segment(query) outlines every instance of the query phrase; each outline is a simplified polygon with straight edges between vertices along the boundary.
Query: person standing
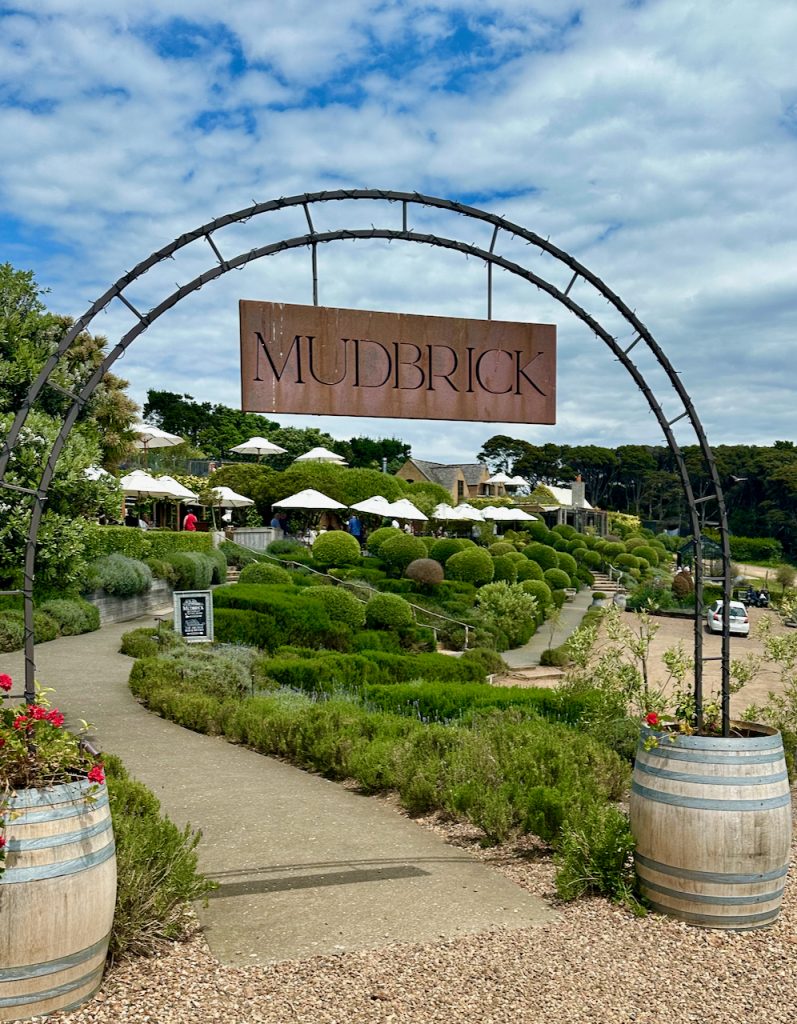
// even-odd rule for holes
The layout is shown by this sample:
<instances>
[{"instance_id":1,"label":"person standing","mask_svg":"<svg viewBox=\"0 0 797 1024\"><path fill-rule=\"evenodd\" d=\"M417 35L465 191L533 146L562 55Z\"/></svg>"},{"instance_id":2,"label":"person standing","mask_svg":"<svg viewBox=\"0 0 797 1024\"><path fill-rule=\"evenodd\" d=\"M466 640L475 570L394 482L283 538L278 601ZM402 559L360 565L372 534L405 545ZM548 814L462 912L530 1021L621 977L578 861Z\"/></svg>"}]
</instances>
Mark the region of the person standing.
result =
<instances>
[{"instance_id":1,"label":"person standing","mask_svg":"<svg viewBox=\"0 0 797 1024\"><path fill-rule=\"evenodd\" d=\"M197 524L198 520L196 515L189 509L183 520L183 531L195 532L197 528Z\"/></svg>"},{"instance_id":2,"label":"person standing","mask_svg":"<svg viewBox=\"0 0 797 1024\"><path fill-rule=\"evenodd\" d=\"M348 521L348 531L357 541L362 547L362 525L357 515L353 514Z\"/></svg>"}]
</instances>

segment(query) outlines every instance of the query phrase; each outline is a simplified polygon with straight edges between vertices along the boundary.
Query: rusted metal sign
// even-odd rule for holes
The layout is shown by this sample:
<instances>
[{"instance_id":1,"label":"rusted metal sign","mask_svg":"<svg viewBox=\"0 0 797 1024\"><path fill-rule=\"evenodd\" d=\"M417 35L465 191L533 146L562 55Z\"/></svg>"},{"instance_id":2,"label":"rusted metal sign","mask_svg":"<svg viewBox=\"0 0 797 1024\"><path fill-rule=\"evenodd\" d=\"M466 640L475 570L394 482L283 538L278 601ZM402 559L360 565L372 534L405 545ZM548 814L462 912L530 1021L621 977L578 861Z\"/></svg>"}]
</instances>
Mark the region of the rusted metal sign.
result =
<instances>
[{"instance_id":1,"label":"rusted metal sign","mask_svg":"<svg viewBox=\"0 0 797 1024\"><path fill-rule=\"evenodd\" d=\"M423 419L466 420L555 424L556 329L554 325L479 320L283 304L242 300L240 304L242 409L248 411Z\"/></svg>"}]
</instances>

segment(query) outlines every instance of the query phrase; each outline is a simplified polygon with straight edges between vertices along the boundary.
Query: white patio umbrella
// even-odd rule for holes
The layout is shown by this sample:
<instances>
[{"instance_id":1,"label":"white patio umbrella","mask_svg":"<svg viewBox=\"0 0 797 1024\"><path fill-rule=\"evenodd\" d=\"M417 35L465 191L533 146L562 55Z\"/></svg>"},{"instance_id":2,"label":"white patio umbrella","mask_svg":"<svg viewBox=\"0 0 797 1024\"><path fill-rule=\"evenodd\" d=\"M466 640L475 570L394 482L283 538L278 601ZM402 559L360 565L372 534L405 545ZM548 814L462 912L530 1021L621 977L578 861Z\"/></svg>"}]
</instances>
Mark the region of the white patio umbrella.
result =
<instances>
[{"instance_id":1,"label":"white patio umbrella","mask_svg":"<svg viewBox=\"0 0 797 1024\"><path fill-rule=\"evenodd\" d=\"M498 472L491 477L485 482L488 484L511 484L512 480L505 472Z\"/></svg>"},{"instance_id":2,"label":"white patio umbrella","mask_svg":"<svg viewBox=\"0 0 797 1024\"><path fill-rule=\"evenodd\" d=\"M516 487L528 487L529 485L527 480L521 476L517 475L517 476L510 478L510 485Z\"/></svg>"},{"instance_id":3,"label":"white patio umbrella","mask_svg":"<svg viewBox=\"0 0 797 1024\"><path fill-rule=\"evenodd\" d=\"M144 462L146 467L148 459L148 452L151 448L172 447L184 443L183 438L165 431L157 427L142 423L133 424L132 431L138 435L138 439L134 441L135 447L144 452Z\"/></svg>"},{"instance_id":4,"label":"white patio umbrella","mask_svg":"<svg viewBox=\"0 0 797 1024\"><path fill-rule=\"evenodd\" d=\"M345 461L343 457L323 447L316 447L297 457L294 462L309 462L313 461L322 462L335 463L341 465L346 465Z\"/></svg>"},{"instance_id":5,"label":"white patio umbrella","mask_svg":"<svg viewBox=\"0 0 797 1024\"><path fill-rule=\"evenodd\" d=\"M347 507L315 489L306 489L277 502L273 502L272 506L276 508L304 510L338 510Z\"/></svg>"},{"instance_id":6,"label":"white patio umbrella","mask_svg":"<svg viewBox=\"0 0 797 1024\"><path fill-rule=\"evenodd\" d=\"M198 500L198 495L186 487L170 476L166 475L156 478L158 482L171 489L171 496L177 499L181 502L184 501L194 502Z\"/></svg>"},{"instance_id":7,"label":"white patio umbrella","mask_svg":"<svg viewBox=\"0 0 797 1024\"><path fill-rule=\"evenodd\" d=\"M428 517L406 498L402 498L389 505L389 513L398 519L421 521L428 521Z\"/></svg>"},{"instance_id":8,"label":"white patio umbrella","mask_svg":"<svg viewBox=\"0 0 797 1024\"><path fill-rule=\"evenodd\" d=\"M255 436L242 443L231 448L230 451L242 454L249 454L256 455L259 462L263 455L274 455L286 453L286 450L263 437Z\"/></svg>"},{"instance_id":9,"label":"white patio umbrella","mask_svg":"<svg viewBox=\"0 0 797 1024\"><path fill-rule=\"evenodd\" d=\"M238 493L226 486L216 486L211 491L218 500L214 500L214 505L225 508L237 508L246 507L254 505L254 500Z\"/></svg>"},{"instance_id":10,"label":"white patio umbrella","mask_svg":"<svg viewBox=\"0 0 797 1024\"><path fill-rule=\"evenodd\" d=\"M113 475L101 467L91 466L83 469L83 475L90 481L95 482L101 479L110 477Z\"/></svg>"},{"instance_id":11,"label":"white patio umbrella","mask_svg":"<svg viewBox=\"0 0 797 1024\"><path fill-rule=\"evenodd\" d=\"M467 503L463 503L454 508L455 518L464 521L483 522L485 518L480 510Z\"/></svg>"},{"instance_id":12,"label":"white patio umbrella","mask_svg":"<svg viewBox=\"0 0 797 1024\"><path fill-rule=\"evenodd\" d=\"M536 517L520 509L505 507L495 507L489 506L481 510L484 518L498 522L524 522L537 521Z\"/></svg>"},{"instance_id":13,"label":"white patio umbrella","mask_svg":"<svg viewBox=\"0 0 797 1024\"><path fill-rule=\"evenodd\" d=\"M173 499L177 497L174 488L160 479L153 477L144 470L135 470L120 479L120 485L125 496L160 498L169 498Z\"/></svg>"},{"instance_id":14,"label":"white patio umbrella","mask_svg":"<svg viewBox=\"0 0 797 1024\"><path fill-rule=\"evenodd\" d=\"M380 495L376 495L350 506L351 510L367 514L387 516L391 513L391 504L388 499Z\"/></svg>"}]
</instances>

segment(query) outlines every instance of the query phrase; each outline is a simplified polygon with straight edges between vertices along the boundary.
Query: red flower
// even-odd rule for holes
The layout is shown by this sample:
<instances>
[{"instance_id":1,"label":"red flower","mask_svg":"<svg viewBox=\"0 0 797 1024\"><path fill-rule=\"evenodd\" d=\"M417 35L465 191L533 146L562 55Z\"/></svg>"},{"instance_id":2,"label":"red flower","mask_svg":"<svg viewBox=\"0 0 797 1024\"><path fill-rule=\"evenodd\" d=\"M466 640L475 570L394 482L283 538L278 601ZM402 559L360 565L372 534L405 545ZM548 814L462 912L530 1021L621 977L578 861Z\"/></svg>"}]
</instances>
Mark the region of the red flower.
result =
<instances>
[{"instance_id":1,"label":"red flower","mask_svg":"<svg viewBox=\"0 0 797 1024\"><path fill-rule=\"evenodd\" d=\"M46 714L46 718L53 726L57 728L63 725L65 720L64 715L57 709L53 709Z\"/></svg>"},{"instance_id":2,"label":"red flower","mask_svg":"<svg viewBox=\"0 0 797 1024\"><path fill-rule=\"evenodd\" d=\"M88 773L87 777L89 781L101 784L105 781L104 771L101 765L94 765Z\"/></svg>"},{"instance_id":3,"label":"red flower","mask_svg":"<svg viewBox=\"0 0 797 1024\"><path fill-rule=\"evenodd\" d=\"M19 714L13 721L12 725L14 729L19 730L26 728L29 723L26 714Z\"/></svg>"},{"instance_id":4,"label":"red flower","mask_svg":"<svg viewBox=\"0 0 797 1024\"><path fill-rule=\"evenodd\" d=\"M0 689L7 692L11 690L12 686L12 679L9 675L5 674L0 674Z\"/></svg>"},{"instance_id":5,"label":"red flower","mask_svg":"<svg viewBox=\"0 0 797 1024\"><path fill-rule=\"evenodd\" d=\"M48 714L47 709L39 705L33 705L31 712L31 718L35 720L43 720L48 718Z\"/></svg>"},{"instance_id":6,"label":"red flower","mask_svg":"<svg viewBox=\"0 0 797 1024\"><path fill-rule=\"evenodd\" d=\"M0 850L1 850L5 847L6 843L5 837L1 836L0 837Z\"/></svg>"},{"instance_id":7,"label":"red flower","mask_svg":"<svg viewBox=\"0 0 797 1024\"><path fill-rule=\"evenodd\" d=\"M2 737L0 737L0 748L2 748L5 744L6 740Z\"/></svg>"},{"instance_id":8,"label":"red flower","mask_svg":"<svg viewBox=\"0 0 797 1024\"><path fill-rule=\"evenodd\" d=\"M650 711L645 717L645 721L649 727L657 727L660 723L659 715L654 711Z\"/></svg>"}]
</instances>

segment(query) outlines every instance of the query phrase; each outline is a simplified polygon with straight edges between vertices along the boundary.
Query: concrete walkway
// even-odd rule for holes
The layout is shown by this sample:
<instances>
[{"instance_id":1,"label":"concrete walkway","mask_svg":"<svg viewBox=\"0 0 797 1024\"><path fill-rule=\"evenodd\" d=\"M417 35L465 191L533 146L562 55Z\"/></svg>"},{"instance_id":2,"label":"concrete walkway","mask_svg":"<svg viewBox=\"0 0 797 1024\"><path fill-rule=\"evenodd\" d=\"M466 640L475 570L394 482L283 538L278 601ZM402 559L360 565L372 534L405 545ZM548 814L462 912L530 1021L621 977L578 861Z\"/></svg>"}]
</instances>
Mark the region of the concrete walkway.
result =
<instances>
[{"instance_id":1,"label":"concrete walkway","mask_svg":"<svg viewBox=\"0 0 797 1024\"><path fill-rule=\"evenodd\" d=\"M503 926L526 927L556 919L551 909L486 866L372 799L220 739L193 733L145 711L130 694L127 683L132 661L118 653L122 633L154 622L152 618L107 626L94 633L55 640L37 647L37 677L42 685L55 688L55 701L72 721L89 720L97 747L120 756L131 774L155 791L165 812L180 826L188 823L204 832L199 849L201 870L220 883L220 888L198 912L213 953L224 963L261 963L384 946L393 942L428 942ZM16 693L23 676L21 653L0 655L0 671L13 675Z\"/></svg>"},{"instance_id":2,"label":"concrete walkway","mask_svg":"<svg viewBox=\"0 0 797 1024\"><path fill-rule=\"evenodd\" d=\"M586 588L579 591L572 602L565 602L556 620L545 622L526 645L509 651L502 652L502 657L511 669L523 669L538 666L543 652L549 648L557 647L564 643L580 624L587 609L592 604L592 588Z\"/></svg>"}]
</instances>

